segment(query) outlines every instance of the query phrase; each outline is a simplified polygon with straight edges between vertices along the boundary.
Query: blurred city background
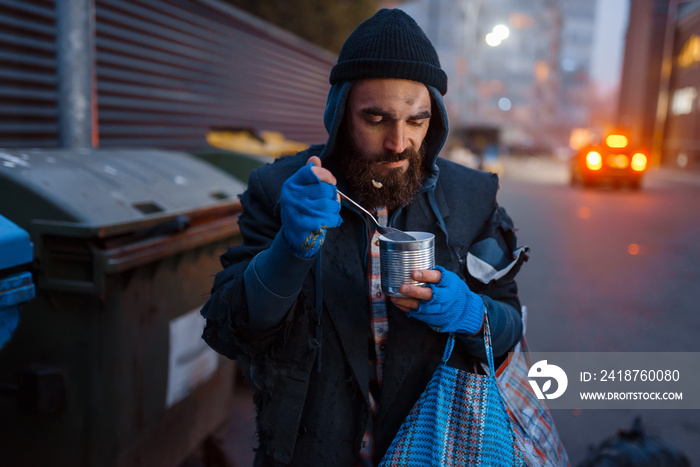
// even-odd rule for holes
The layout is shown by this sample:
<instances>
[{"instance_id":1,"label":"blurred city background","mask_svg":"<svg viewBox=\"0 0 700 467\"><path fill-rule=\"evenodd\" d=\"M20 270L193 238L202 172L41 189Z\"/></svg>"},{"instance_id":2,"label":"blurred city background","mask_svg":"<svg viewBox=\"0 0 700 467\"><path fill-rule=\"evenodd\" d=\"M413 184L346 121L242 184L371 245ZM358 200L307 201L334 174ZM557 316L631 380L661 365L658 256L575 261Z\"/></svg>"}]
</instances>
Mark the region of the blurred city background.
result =
<instances>
[{"instance_id":1,"label":"blurred city background","mask_svg":"<svg viewBox=\"0 0 700 467\"><path fill-rule=\"evenodd\" d=\"M700 0L325 0L0 0L0 464L14 466L251 465L254 444L252 400L234 364L203 345L199 309L206 299L223 248L240 241L236 220L249 171L258 166L326 139L322 118L329 85L327 77L346 36L380 7L402 8L414 17L435 45L449 79L446 100L451 126L443 157L502 176L499 197L519 228L519 241L533 250L518 279L522 301L529 308L528 339L533 351L645 351L700 352L700 268L700 100ZM574 465L587 465L602 441L630 428L639 416L649 437L700 464L700 414L693 410L557 410L552 412Z\"/></svg>"}]
</instances>

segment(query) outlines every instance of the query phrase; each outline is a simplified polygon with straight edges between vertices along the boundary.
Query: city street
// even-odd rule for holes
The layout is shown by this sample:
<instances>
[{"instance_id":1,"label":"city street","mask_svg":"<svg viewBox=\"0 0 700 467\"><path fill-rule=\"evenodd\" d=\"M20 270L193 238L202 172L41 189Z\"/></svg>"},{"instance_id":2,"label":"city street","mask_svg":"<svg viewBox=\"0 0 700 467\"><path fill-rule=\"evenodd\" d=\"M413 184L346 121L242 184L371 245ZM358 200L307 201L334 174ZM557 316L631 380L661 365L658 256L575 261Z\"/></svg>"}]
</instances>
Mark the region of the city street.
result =
<instances>
[{"instance_id":1,"label":"city street","mask_svg":"<svg viewBox=\"0 0 700 467\"><path fill-rule=\"evenodd\" d=\"M521 298L529 313L527 336L532 351L582 352L587 351L645 351L700 352L700 303L700 244L700 176L662 170L652 171L644 181L641 192L604 188L581 189L568 186L568 173L564 164L547 159L515 159L504 164L499 202L508 210L519 230L519 243L532 247L529 263L525 264L518 277ZM700 463L700 411L692 410L554 410L553 415L574 466L584 458L589 447L616 433L618 429L629 429L635 416L640 415L647 429L684 452L694 465Z\"/></svg>"},{"instance_id":2,"label":"city street","mask_svg":"<svg viewBox=\"0 0 700 467\"><path fill-rule=\"evenodd\" d=\"M292 454L310 464L357 455L348 445L346 426L357 428L357 404L386 362L386 386L408 380L416 390L435 349L430 329L418 359L409 350L414 341L393 316L388 333L366 300L369 323L356 326L365 282L374 273L369 256L350 258L365 243L354 218L328 236L322 268L296 270L291 251L314 253L320 225L337 225L335 205L319 194L329 187L304 181L303 173L278 192L294 165L291 158L251 179L251 192L245 193L250 170L277 157L310 147L337 176L351 158L374 171L349 170L348 188L372 182L379 190L366 197L358 190L347 191L365 204L394 206L389 195L408 206L397 218L409 228L449 233L448 246L465 255L492 208L493 192L458 171L440 183L466 189L444 204L440 196L409 203L384 175L405 163L368 157L421 147L425 163L438 156L500 174L499 200L518 228L518 247L529 246L529 257L516 278L522 305L528 310L526 338L532 353L603 353L604 367L623 353L644 352L639 370L675 371L700 388L700 0L581 0L525 2L517 0L308 1L185 0L146 2L140 0L0 1L0 107L0 419L0 465L141 465L249 467L254 463L256 409L239 369L224 356L247 351L253 364L246 370L257 384L264 450L279 458L297 431L322 436L323 447L312 436ZM700 466L700 389L678 387L691 409L571 408L551 408L572 467L578 467L603 442L631 429L639 419L645 431ZM640 171L653 164L637 188L571 186L565 152L582 147L581 171ZM324 322L301 321L269 331L274 344L237 342L285 311L285 298L302 284L316 284L317 302L303 293L304 320L316 312ZM569 382L589 383L587 369L562 370L541 357L525 380L547 379L535 393L553 405L563 401ZM324 372L306 388L290 361L312 344L321 350ZM400 398L385 388L371 439L402 414ZM244 235L247 255L230 254L231 264L212 301L210 292L224 247L238 245ZM433 299L435 315L417 317L438 329L467 319ZM242 276L243 259L259 250L284 219L284 235ZM480 255L482 272L504 275L487 265L500 258ZM424 259L424 252L407 251L398 261ZM382 349L363 357L368 336ZM301 410L278 418L288 402ZM440 192L427 183L419 196ZM236 224L244 205L248 223ZM574 177L587 186L589 172ZM601 400L597 386L587 399Z\"/></svg>"}]
</instances>

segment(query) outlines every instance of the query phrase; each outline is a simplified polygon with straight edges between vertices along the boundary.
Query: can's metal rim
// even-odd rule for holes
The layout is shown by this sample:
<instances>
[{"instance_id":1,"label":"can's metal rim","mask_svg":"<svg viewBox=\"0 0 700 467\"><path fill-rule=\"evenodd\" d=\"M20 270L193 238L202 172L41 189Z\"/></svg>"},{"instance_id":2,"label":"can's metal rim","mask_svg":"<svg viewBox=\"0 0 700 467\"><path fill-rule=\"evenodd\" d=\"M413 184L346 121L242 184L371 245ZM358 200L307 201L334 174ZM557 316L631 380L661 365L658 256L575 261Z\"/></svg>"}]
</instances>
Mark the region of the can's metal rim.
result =
<instances>
[{"instance_id":1,"label":"can's metal rim","mask_svg":"<svg viewBox=\"0 0 700 467\"><path fill-rule=\"evenodd\" d=\"M382 235L379 236L380 250L397 250L401 251L422 250L434 247L434 234L428 232L414 231L407 231L407 233L412 236L417 240L396 240L390 239Z\"/></svg>"}]
</instances>

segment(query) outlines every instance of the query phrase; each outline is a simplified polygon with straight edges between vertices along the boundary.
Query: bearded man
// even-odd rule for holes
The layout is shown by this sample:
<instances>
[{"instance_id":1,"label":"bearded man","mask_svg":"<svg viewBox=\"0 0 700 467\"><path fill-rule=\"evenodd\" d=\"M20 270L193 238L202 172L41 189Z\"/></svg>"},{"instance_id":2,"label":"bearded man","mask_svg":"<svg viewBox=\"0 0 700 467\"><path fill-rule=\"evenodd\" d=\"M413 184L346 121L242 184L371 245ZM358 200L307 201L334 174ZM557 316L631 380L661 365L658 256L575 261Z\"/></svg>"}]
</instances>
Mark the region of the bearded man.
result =
<instances>
[{"instance_id":1,"label":"bearded man","mask_svg":"<svg viewBox=\"0 0 700 467\"><path fill-rule=\"evenodd\" d=\"M505 354L520 340L522 328L515 276L526 256L523 249L517 250L512 222L496 201L498 177L453 164L438 157L448 133L448 121L443 99L448 83L435 49L414 20L400 10L382 10L360 25L348 38L330 75L331 86L324 119L329 135L327 142L253 171L242 199L243 209L239 224L244 243L229 249L221 258L224 269L217 275L211 297L201 312L207 321L203 337L212 348L238 362L254 392L258 441L255 465L376 466L440 362L449 333L457 334L457 352L466 362L485 360L482 326L485 312L489 319L495 357ZM381 223L410 231L434 233L436 269L413 271L413 278L426 286L403 284L398 297L384 297L380 283L378 236L369 218L337 194L338 189L375 213Z\"/></svg>"}]
</instances>

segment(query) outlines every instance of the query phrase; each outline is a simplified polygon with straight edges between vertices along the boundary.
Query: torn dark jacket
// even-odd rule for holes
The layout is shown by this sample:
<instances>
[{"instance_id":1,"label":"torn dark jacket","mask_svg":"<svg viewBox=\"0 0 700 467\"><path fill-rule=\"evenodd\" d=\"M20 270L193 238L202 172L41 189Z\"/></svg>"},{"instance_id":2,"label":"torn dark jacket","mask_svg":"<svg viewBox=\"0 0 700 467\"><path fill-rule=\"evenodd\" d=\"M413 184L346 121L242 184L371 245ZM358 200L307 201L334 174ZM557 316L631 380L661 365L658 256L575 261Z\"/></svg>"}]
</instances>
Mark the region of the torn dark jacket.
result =
<instances>
[{"instance_id":1,"label":"torn dark jacket","mask_svg":"<svg viewBox=\"0 0 700 467\"><path fill-rule=\"evenodd\" d=\"M325 119L329 134L328 143L282 159L253 171L242 199L243 209L239 224L244 244L230 248L221 258L224 269L216 276L212 294L201 311L207 322L203 337L214 350L237 361L255 393L259 445L255 465L354 466L368 419L370 309L368 295L367 264L369 241L367 220L345 200L341 207L342 226L328 230L325 242L305 280L294 304L278 327L262 334L251 331L248 318L255 310L248 309L244 272L256 254L269 248L281 228L279 201L282 183L305 164L310 155L318 155L338 180L339 190L347 188L333 150L351 83L331 87ZM429 87L435 108L426 140L426 174L423 187L411 203L393 213L390 224L401 229L435 233L435 262L459 275L485 302L491 325L494 354L505 354L521 337L520 305L514 277L527 257L525 249L518 249L512 221L497 203L498 176L473 170L437 157L447 135L447 116L440 93ZM388 301L389 331L382 389L375 424L375 455L378 462L440 362L447 336L404 314ZM482 335L458 337L457 354L485 359Z\"/></svg>"}]
</instances>

